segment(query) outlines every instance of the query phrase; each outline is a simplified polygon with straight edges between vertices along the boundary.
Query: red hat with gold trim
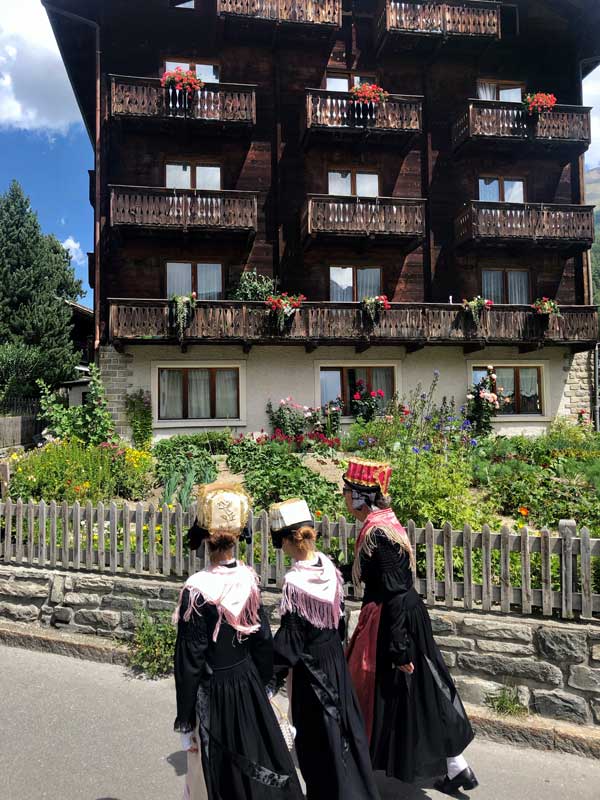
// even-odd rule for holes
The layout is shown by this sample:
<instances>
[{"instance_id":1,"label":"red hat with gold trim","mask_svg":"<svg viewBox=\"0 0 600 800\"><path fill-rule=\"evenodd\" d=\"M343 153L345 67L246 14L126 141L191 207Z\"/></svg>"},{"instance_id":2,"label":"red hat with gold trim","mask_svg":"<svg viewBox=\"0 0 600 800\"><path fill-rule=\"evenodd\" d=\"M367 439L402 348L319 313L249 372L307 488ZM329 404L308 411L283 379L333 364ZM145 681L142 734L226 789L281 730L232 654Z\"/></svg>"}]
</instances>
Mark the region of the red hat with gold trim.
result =
<instances>
[{"instance_id":1,"label":"red hat with gold trim","mask_svg":"<svg viewBox=\"0 0 600 800\"><path fill-rule=\"evenodd\" d=\"M392 474L392 468L388 463L372 461L363 459L353 458L349 460L347 470L343 477L344 482L350 487L360 490L370 489L374 491L378 490L383 494L387 494Z\"/></svg>"}]
</instances>

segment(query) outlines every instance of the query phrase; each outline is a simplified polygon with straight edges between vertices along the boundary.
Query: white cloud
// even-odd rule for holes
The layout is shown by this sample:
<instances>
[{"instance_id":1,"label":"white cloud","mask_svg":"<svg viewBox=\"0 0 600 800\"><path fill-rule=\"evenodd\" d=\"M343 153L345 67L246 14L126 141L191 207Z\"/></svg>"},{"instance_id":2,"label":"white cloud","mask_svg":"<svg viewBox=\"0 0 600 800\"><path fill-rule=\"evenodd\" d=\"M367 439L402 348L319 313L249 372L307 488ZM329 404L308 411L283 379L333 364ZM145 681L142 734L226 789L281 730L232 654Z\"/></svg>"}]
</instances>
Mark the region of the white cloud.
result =
<instances>
[{"instance_id":1,"label":"white cloud","mask_svg":"<svg viewBox=\"0 0 600 800\"><path fill-rule=\"evenodd\" d=\"M0 12L0 127L60 133L64 134L72 124L81 122L81 117L45 11L39 0L20 0L14 3L2 0Z\"/></svg>"},{"instance_id":2,"label":"white cloud","mask_svg":"<svg viewBox=\"0 0 600 800\"><path fill-rule=\"evenodd\" d=\"M584 80L584 105L594 106L592 113L592 144L586 156L587 165L594 167L600 164L600 68L598 68Z\"/></svg>"},{"instance_id":3,"label":"white cloud","mask_svg":"<svg viewBox=\"0 0 600 800\"><path fill-rule=\"evenodd\" d=\"M69 252L73 264L80 267L87 263L87 256L82 250L80 242L76 241L73 236L69 236L66 240L62 242L62 246Z\"/></svg>"}]
</instances>

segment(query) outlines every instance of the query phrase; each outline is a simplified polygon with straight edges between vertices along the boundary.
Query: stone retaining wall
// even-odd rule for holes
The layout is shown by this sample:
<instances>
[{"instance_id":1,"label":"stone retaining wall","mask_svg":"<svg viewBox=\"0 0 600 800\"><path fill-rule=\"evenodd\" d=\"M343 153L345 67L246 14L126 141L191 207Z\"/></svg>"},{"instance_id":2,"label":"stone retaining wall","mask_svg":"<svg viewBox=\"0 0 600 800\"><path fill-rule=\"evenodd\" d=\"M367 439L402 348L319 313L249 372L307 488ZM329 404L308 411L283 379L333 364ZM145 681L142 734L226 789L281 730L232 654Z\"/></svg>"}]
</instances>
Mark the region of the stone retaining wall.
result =
<instances>
[{"instance_id":1,"label":"stone retaining wall","mask_svg":"<svg viewBox=\"0 0 600 800\"><path fill-rule=\"evenodd\" d=\"M517 688L520 701L531 711L552 718L579 724L600 725L600 623L581 624L547 620L434 609L430 615L435 636L465 702L483 706L487 697L507 685ZM6 566L0 566L0 620L40 624L77 633L128 640L133 636L139 610L144 609L151 613L174 611L182 582L167 580L152 580ZM278 623L278 592L263 591L263 601L274 626ZM349 602L348 609L349 634L354 630L359 612L356 604Z\"/></svg>"}]
</instances>

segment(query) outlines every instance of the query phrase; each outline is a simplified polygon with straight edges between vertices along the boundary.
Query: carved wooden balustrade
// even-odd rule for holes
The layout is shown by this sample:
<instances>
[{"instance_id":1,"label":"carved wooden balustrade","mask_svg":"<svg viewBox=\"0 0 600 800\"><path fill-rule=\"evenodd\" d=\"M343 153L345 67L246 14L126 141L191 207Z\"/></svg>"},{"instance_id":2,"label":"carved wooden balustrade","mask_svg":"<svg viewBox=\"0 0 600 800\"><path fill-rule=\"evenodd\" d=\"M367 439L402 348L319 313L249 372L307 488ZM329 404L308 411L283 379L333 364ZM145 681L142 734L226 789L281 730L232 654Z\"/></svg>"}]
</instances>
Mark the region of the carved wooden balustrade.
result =
<instances>
[{"instance_id":1,"label":"carved wooden balustrade","mask_svg":"<svg viewBox=\"0 0 600 800\"><path fill-rule=\"evenodd\" d=\"M594 206L500 203L477 201L470 201L455 222L455 233L457 244L473 241L503 244L508 241L521 241L527 243L541 242L558 245L576 245L585 248L591 246L594 240Z\"/></svg>"},{"instance_id":2,"label":"carved wooden balustrade","mask_svg":"<svg viewBox=\"0 0 600 800\"><path fill-rule=\"evenodd\" d=\"M351 93L313 89L309 89L306 96L306 129L317 128L340 130L345 129L415 133L420 133L422 129L422 112L423 98L418 96L406 96L390 94L384 103L366 104L355 102Z\"/></svg>"},{"instance_id":3,"label":"carved wooden balustrade","mask_svg":"<svg viewBox=\"0 0 600 800\"><path fill-rule=\"evenodd\" d=\"M425 200L382 197L370 198L350 196L322 195L309 195L304 213L303 227L306 235L326 234L417 238L423 238L425 230Z\"/></svg>"},{"instance_id":4,"label":"carved wooden balustrade","mask_svg":"<svg viewBox=\"0 0 600 800\"><path fill-rule=\"evenodd\" d=\"M408 0L401 2L397 0L385 0L385 8L379 20L379 36L389 33L482 37L499 39L501 35L501 17L500 4L495 2L444 2L416 0Z\"/></svg>"},{"instance_id":5,"label":"carved wooden balustrade","mask_svg":"<svg viewBox=\"0 0 600 800\"><path fill-rule=\"evenodd\" d=\"M591 125L590 108L578 106L556 105L552 112L530 116L521 103L479 100L470 100L467 109L454 124L452 135L454 147L458 147L468 140L497 140L520 141L532 140L546 144L571 144L578 145L581 152L589 146L591 139Z\"/></svg>"},{"instance_id":6,"label":"carved wooden balustrade","mask_svg":"<svg viewBox=\"0 0 600 800\"><path fill-rule=\"evenodd\" d=\"M540 317L526 306L497 306L482 314L480 325L476 327L460 306L444 304L394 304L372 324L365 316L359 303L305 302L296 312L287 331L282 334L277 331L268 308L261 302L209 301L196 303L192 321L186 332L186 340L198 342L258 344L354 344L365 340L373 344L465 344L476 342L499 344L569 344L594 346L598 336L598 315L596 307L578 306L561 307L561 316ZM149 343L166 339L176 341L175 333L170 327L169 301L165 300L127 299L110 299L109 333L111 341Z\"/></svg>"},{"instance_id":7,"label":"carved wooden balustrade","mask_svg":"<svg viewBox=\"0 0 600 800\"><path fill-rule=\"evenodd\" d=\"M217 0L217 14L222 15L232 15L285 22L325 25L341 27L342 17L342 0Z\"/></svg>"},{"instance_id":8,"label":"carved wooden balustrade","mask_svg":"<svg viewBox=\"0 0 600 800\"><path fill-rule=\"evenodd\" d=\"M110 186L110 217L112 226L131 226L160 229L187 228L238 230L255 230L257 226L257 195L251 192L170 189L154 187Z\"/></svg>"},{"instance_id":9,"label":"carved wooden balustrade","mask_svg":"<svg viewBox=\"0 0 600 800\"><path fill-rule=\"evenodd\" d=\"M185 92L161 88L160 79L112 75L111 80L111 109L114 117L185 118L196 120L248 124L256 124L256 99L255 86L237 84L207 83L190 100Z\"/></svg>"}]
</instances>

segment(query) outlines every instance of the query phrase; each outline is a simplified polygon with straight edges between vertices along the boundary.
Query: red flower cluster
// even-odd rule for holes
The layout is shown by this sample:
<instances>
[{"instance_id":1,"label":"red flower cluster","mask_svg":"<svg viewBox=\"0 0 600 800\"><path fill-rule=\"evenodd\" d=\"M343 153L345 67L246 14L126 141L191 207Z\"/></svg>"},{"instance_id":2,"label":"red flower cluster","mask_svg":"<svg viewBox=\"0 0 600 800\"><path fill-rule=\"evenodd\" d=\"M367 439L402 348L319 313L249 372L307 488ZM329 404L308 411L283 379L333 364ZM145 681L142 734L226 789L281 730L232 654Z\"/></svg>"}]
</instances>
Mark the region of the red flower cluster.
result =
<instances>
[{"instance_id":1,"label":"red flower cluster","mask_svg":"<svg viewBox=\"0 0 600 800\"><path fill-rule=\"evenodd\" d=\"M540 92L535 93L530 93L525 97L524 104L529 114L548 112L552 111L557 102L557 99L554 94Z\"/></svg>"},{"instance_id":2,"label":"red flower cluster","mask_svg":"<svg viewBox=\"0 0 600 800\"><path fill-rule=\"evenodd\" d=\"M265 300L265 304L269 307L271 311L284 311L287 309L296 309L300 307L302 303L306 298L303 294L297 295L289 295L286 291L280 295L271 295Z\"/></svg>"},{"instance_id":3,"label":"red flower cluster","mask_svg":"<svg viewBox=\"0 0 600 800\"><path fill-rule=\"evenodd\" d=\"M387 295L383 294L381 295L380 295L375 298L382 306L384 310L388 310L392 307L388 299Z\"/></svg>"},{"instance_id":4,"label":"red flower cluster","mask_svg":"<svg viewBox=\"0 0 600 800\"><path fill-rule=\"evenodd\" d=\"M355 101L366 103L376 103L385 101L388 96L388 92L384 91L383 88L376 84L362 83L358 86L352 86L351 93Z\"/></svg>"},{"instance_id":5,"label":"red flower cluster","mask_svg":"<svg viewBox=\"0 0 600 800\"><path fill-rule=\"evenodd\" d=\"M307 443L314 443L323 445L332 448L339 448L341 444L341 440L337 437L327 437L324 433L317 431L313 431L307 434L298 434L294 436L286 435L281 429L276 428L273 434L269 435L261 430L261 436L256 438L257 445L263 445L269 442L273 442L286 443L295 446L301 450L307 447ZM239 443L245 439L244 433L234 439L234 443Z\"/></svg>"},{"instance_id":6,"label":"red flower cluster","mask_svg":"<svg viewBox=\"0 0 600 800\"><path fill-rule=\"evenodd\" d=\"M161 86L164 88L174 88L179 91L185 91L190 95L202 89L204 84L197 76L194 70L183 70L180 66L174 70L166 71L161 78Z\"/></svg>"}]
</instances>

